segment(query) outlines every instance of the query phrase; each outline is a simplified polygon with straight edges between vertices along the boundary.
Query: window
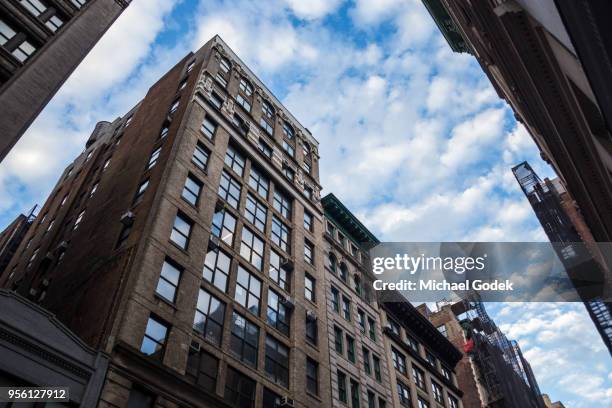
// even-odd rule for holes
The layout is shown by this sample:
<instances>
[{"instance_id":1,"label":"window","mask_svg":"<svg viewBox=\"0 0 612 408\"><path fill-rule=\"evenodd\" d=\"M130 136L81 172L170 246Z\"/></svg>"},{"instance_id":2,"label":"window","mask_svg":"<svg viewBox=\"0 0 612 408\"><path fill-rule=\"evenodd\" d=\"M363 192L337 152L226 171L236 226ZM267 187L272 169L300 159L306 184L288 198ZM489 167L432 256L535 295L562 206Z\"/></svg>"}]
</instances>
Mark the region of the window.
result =
<instances>
[{"instance_id":1,"label":"window","mask_svg":"<svg viewBox=\"0 0 612 408\"><path fill-rule=\"evenodd\" d=\"M283 122L283 132L286 137L291 140L294 138L294 132L293 128L287 121Z\"/></svg>"},{"instance_id":2,"label":"window","mask_svg":"<svg viewBox=\"0 0 612 408\"><path fill-rule=\"evenodd\" d=\"M195 61L192 61L188 64L187 69L187 73L191 72L193 69L195 65Z\"/></svg>"},{"instance_id":3,"label":"window","mask_svg":"<svg viewBox=\"0 0 612 408\"><path fill-rule=\"evenodd\" d=\"M88 153L85 159L85 162L89 161L93 155L93 151L92 151L88 152Z\"/></svg>"},{"instance_id":4,"label":"window","mask_svg":"<svg viewBox=\"0 0 612 408\"><path fill-rule=\"evenodd\" d=\"M425 400L420 397L418 399L418 408L429 408L430 406L430 404Z\"/></svg>"},{"instance_id":5,"label":"window","mask_svg":"<svg viewBox=\"0 0 612 408\"><path fill-rule=\"evenodd\" d=\"M418 387L426 391L425 379L423 371L414 365L412 366L413 380L417 386Z\"/></svg>"},{"instance_id":6,"label":"window","mask_svg":"<svg viewBox=\"0 0 612 408\"><path fill-rule=\"evenodd\" d=\"M306 339L310 344L316 345L317 343L318 332L317 321L316 317L310 316L307 311L306 314L305 325L306 331L305 329L306 335Z\"/></svg>"},{"instance_id":7,"label":"window","mask_svg":"<svg viewBox=\"0 0 612 408\"><path fill-rule=\"evenodd\" d=\"M187 249L189 242L190 235L193 224L193 222L186 217L180 213L178 213L175 219L171 234L170 239L173 242L183 249Z\"/></svg>"},{"instance_id":8,"label":"window","mask_svg":"<svg viewBox=\"0 0 612 408\"><path fill-rule=\"evenodd\" d=\"M447 333L446 326L444 324L439 326L438 325L437 330L445 337L447 337Z\"/></svg>"},{"instance_id":9,"label":"window","mask_svg":"<svg viewBox=\"0 0 612 408\"><path fill-rule=\"evenodd\" d=\"M309 264L314 265L314 245L311 243L305 240L304 243L304 257L305 261Z\"/></svg>"},{"instance_id":10,"label":"window","mask_svg":"<svg viewBox=\"0 0 612 408\"><path fill-rule=\"evenodd\" d=\"M220 345L222 335L225 312L225 304L213 295L204 289L200 288L199 293L193 327L195 331L203 335L206 340L216 345Z\"/></svg>"},{"instance_id":11,"label":"window","mask_svg":"<svg viewBox=\"0 0 612 408\"><path fill-rule=\"evenodd\" d=\"M283 290L289 290L289 286L288 273L285 268L281 267L281 257L278 253L271 249L270 254L269 275L272 280L280 286Z\"/></svg>"},{"instance_id":12,"label":"window","mask_svg":"<svg viewBox=\"0 0 612 408\"><path fill-rule=\"evenodd\" d=\"M258 326L252 323L247 319L238 313L234 312L232 316L232 325L230 343L229 349L235 356L246 364L252 367L257 367L257 362L259 331Z\"/></svg>"},{"instance_id":13,"label":"window","mask_svg":"<svg viewBox=\"0 0 612 408\"><path fill-rule=\"evenodd\" d=\"M397 382L397 391L400 403L403 406L410 407L412 406L411 401L411 397L409 388L404 384L400 382Z\"/></svg>"},{"instance_id":14,"label":"window","mask_svg":"<svg viewBox=\"0 0 612 408\"><path fill-rule=\"evenodd\" d=\"M155 401L156 397L152 394L143 390L139 389L135 383L129 393L129 398L127 404L127 408L153 408Z\"/></svg>"},{"instance_id":15,"label":"window","mask_svg":"<svg viewBox=\"0 0 612 408\"><path fill-rule=\"evenodd\" d=\"M379 407L377 408L386 408L386 401L384 400L380 397L379 396L378 401Z\"/></svg>"},{"instance_id":16,"label":"window","mask_svg":"<svg viewBox=\"0 0 612 408\"><path fill-rule=\"evenodd\" d=\"M368 316L369 335L370 339L374 341L376 341L376 324L375 320L369 317Z\"/></svg>"},{"instance_id":17,"label":"window","mask_svg":"<svg viewBox=\"0 0 612 408\"><path fill-rule=\"evenodd\" d=\"M435 368L436 366L437 360L435 356L429 351L426 350L426 359L431 366Z\"/></svg>"},{"instance_id":18,"label":"window","mask_svg":"<svg viewBox=\"0 0 612 408\"><path fill-rule=\"evenodd\" d=\"M305 211L304 214L304 229L311 232L313 231L313 216L309 213Z\"/></svg>"},{"instance_id":19,"label":"window","mask_svg":"<svg viewBox=\"0 0 612 408\"><path fill-rule=\"evenodd\" d=\"M271 136L273 135L273 127L263 116L260 121L260 124L261 126L266 132L268 134Z\"/></svg>"},{"instance_id":20,"label":"window","mask_svg":"<svg viewBox=\"0 0 612 408\"><path fill-rule=\"evenodd\" d=\"M268 377L276 383L287 388L289 384L289 349L277 340L269 335L267 335L266 340L265 367L265 371Z\"/></svg>"},{"instance_id":21,"label":"window","mask_svg":"<svg viewBox=\"0 0 612 408\"><path fill-rule=\"evenodd\" d=\"M348 360L352 363L355 363L356 361L355 345L355 341L353 337L352 337L347 334L346 336L347 350L347 356Z\"/></svg>"},{"instance_id":22,"label":"window","mask_svg":"<svg viewBox=\"0 0 612 408\"><path fill-rule=\"evenodd\" d=\"M311 174L312 170L311 164L307 162L303 162L302 165L302 167L305 173L307 174Z\"/></svg>"},{"instance_id":23,"label":"window","mask_svg":"<svg viewBox=\"0 0 612 408\"><path fill-rule=\"evenodd\" d=\"M242 94L238 94L237 96L236 94L236 99L237 103L241 106L248 112L250 112L251 108L251 104Z\"/></svg>"},{"instance_id":24,"label":"window","mask_svg":"<svg viewBox=\"0 0 612 408\"><path fill-rule=\"evenodd\" d=\"M326 232L332 237L334 237L335 233L335 227L328 221L324 224L326 224Z\"/></svg>"},{"instance_id":25,"label":"window","mask_svg":"<svg viewBox=\"0 0 612 408\"><path fill-rule=\"evenodd\" d=\"M44 4L39 0L20 0L21 5L25 8L31 13L35 16L39 16L44 12L47 10L47 6Z\"/></svg>"},{"instance_id":26,"label":"window","mask_svg":"<svg viewBox=\"0 0 612 408\"><path fill-rule=\"evenodd\" d=\"M356 408L360 407L360 398L359 383L351 378L350 382L351 394L351 398L352 408Z\"/></svg>"},{"instance_id":27,"label":"window","mask_svg":"<svg viewBox=\"0 0 612 408\"><path fill-rule=\"evenodd\" d=\"M224 160L225 164L229 166L233 171L241 177L243 176L245 161L244 157L231 146L228 146Z\"/></svg>"},{"instance_id":28,"label":"window","mask_svg":"<svg viewBox=\"0 0 612 408\"><path fill-rule=\"evenodd\" d=\"M241 78L239 86L239 89L247 96L251 96L253 92L253 88L251 84L244 78Z\"/></svg>"},{"instance_id":29,"label":"window","mask_svg":"<svg viewBox=\"0 0 612 408\"><path fill-rule=\"evenodd\" d=\"M295 173L293 169L287 165L283 164L282 169L282 171L285 177L291 181L294 181L295 177Z\"/></svg>"},{"instance_id":30,"label":"window","mask_svg":"<svg viewBox=\"0 0 612 408\"><path fill-rule=\"evenodd\" d=\"M291 219L292 207L292 201L286 194L279 190L275 188L273 199L273 207L284 217L289 220Z\"/></svg>"},{"instance_id":31,"label":"window","mask_svg":"<svg viewBox=\"0 0 612 408\"><path fill-rule=\"evenodd\" d=\"M340 312L339 297L339 290L333 287L331 289L332 300L332 304L334 311L336 311L338 313Z\"/></svg>"},{"instance_id":32,"label":"window","mask_svg":"<svg viewBox=\"0 0 612 408\"><path fill-rule=\"evenodd\" d=\"M419 352L418 342L411 336L409 335L407 335L407 339L406 341L409 346L417 353Z\"/></svg>"},{"instance_id":33,"label":"window","mask_svg":"<svg viewBox=\"0 0 612 408\"><path fill-rule=\"evenodd\" d=\"M395 321L391 319L389 319L388 322L390 329L393 334L397 336L401 336L401 329L399 324Z\"/></svg>"},{"instance_id":34,"label":"window","mask_svg":"<svg viewBox=\"0 0 612 408\"><path fill-rule=\"evenodd\" d=\"M258 138L258 144L257 146L258 148L266 157L271 158L272 158L272 150L268 144L266 143L260 138L259 140Z\"/></svg>"},{"instance_id":35,"label":"window","mask_svg":"<svg viewBox=\"0 0 612 408\"><path fill-rule=\"evenodd\" d=\"M216 81L224 88L227 88L228 84L227 79L219 72L218 71L215 77Z\"/></svg>"},{"instance_id":36,"label":"window","mask_svg":"<svg viewBox=\"0 0 612 408\"><path fill-rule=\"evenodd\" d=\"M242 135L245 135L247 131L248 131L250 126L238 113L234 113L234 114L232 118L232 123L238 130Z\"/></svg>"},{"instance_id":37,"label":"window","mask_svg":"<svg viewBox=\"0 0 612 408\"><path fill-rule=\"evenodd\" d=\"M207 164L209 157L209 152L204 146L204 145L198 142L195 148L194 153L192 157L192 162L202 170L206 170Z\"/></svg>"},{"instance_id":38,"label":"window","mask_svg":"<svg viewBox=\"0 0 612 408\"><path fill-rule=\"evenodd\" d=\"M180 278L181 272L181 268L180 268L170 260L166 259L163 263L156 290L156 293L170 302L174 303L176 299L176 292Z\"/></svg>"},{"instance_id":39,"label":"window","mask_svg":"<svg viewBox=\"0 0 612 408\"><path fill-rule=\"evenodd\" d=\"M444 405L444 399L442 387L438 384L436 382L432 381L432 390L435 401L443 405Z\"/></svg>"},{"instance_id":40,"label":"window","mask_svg":"<svg viewBox=\"0 0 612 408\"><path fill-rule=\"evenodd\" d=\"M213 92L212 91L210 101L213 106L217 109L220 110L222 107L224 101L223 100L217 93Z\"/></svg>"},{"instance_id":41,"label":"window","mask_svg":"<svg viewBox=\"0 0 612 408\"><path fill-rule=\"evenodd\" d=\"M407 374L406 361L405 356L394 348L392 348L392 359L394 368L401 373L405 375Z\"/></svg>"},{"instance_id":42,"label":"window","mask_svg":"<svg viewBox=\"0 0 612 408\"><path fill-rule=\"evenodd\" d=\"M267 323L287 336L289 335L289 313L285 305L281 300L285 299L273 290L269 290L268 295Z\"/></svg>"},{"instance_id":43,"label":"window","mask_svg":"<svg viewBox=\"0 0 612 408\"><path fill-rule=\"evenodd\" d=\"M306 388L309 393L316 395L318 395L318 363L310 358L306 357Z\"/></svg>"},{"instance_id":44,"label":"window","mask_svg":"<svg viewBox=\"0 0 612 408\"><path fill-rule=\"evenodd\" d=\"M344 235L340 232L338 232L337 237L338 241L343 248L346 248L346 239Z\"/></svg>"},{"instance_id":45,"label":"window","mask_svg":"<svg viewBox=\"0 0 612 408\"><path fill-rule=\"evenodd\" d=\"M304 189L304 194L307 198L311 200L313 199L313 195L314 193L312 188L307 186L305 186Z\"/></svg>"},{"instance_id":46,"label":"window","mask_svg":"<svg viewBox=\"0 0 612 408\"><path fill-rule=\"evenodd\" d=\"M182 193L182 198L195 207L197 205L202 187L202 183L198 180L192 175L188 175L186 179L184 187Z\"/></svg>"},{"instance_id":47,"label":"window","mask_svg":"<svg viewBox=\"0 0 612 408\"><path fill-rule=\"evenodd\" d=\"M337 378L339 397L340 402L346 403L347 401L346 377L346 374L345 374L339 370L337 372Z\"/></svg>"},{"instance_id":48,"label":"window","mask_svg":"<svg viewBox=\"0 0 612 408\"><path fill-rule=\"evenodd\" d=\"M224 398L231 406L243 408L252 408L255 406L256 388L256 382L228 365L224 395Z\"/></svg>"},{"instance_id":49,"label":"window","mask_svg":"<svg viewBox=\"0 0 612 408\"><path fill-rule=\"evenodd\" d=\"M78 214L78 215L75 221L73 228L73 230L76 230L79 226L82 221L85 214L85 209Z\"/></svg>"},{"instance_id":50,"label":"window","mask_svg":"<svg viewBox=\"0 0 612 408\"><path fill-rule=\"evenodd\" d=\"M379 382L383 381L382 380L380 360L380 358L374 355L372 356L373 362L374 373L375 379Z\"/></svg>"},{"instance_id":51,"label":"window","mask_svg":"<svg viewBox=\"0 0 612 408\"><path fill-rule=\"evenodd\" d=\"M282 146L285 151L289 156L294 157L295 151L293 146L289 144L286 140L283 140L283 142Z\"/></svg>"},{"instance_id":52,"label":"window","mask_svg":"<svg viewBox=\"0 0 612 408\"><path fill-rule=\"evenodd\" d=\"M251 231L247 228L243 226L242 233L242 237L240 251L241 256L249 262L259 270L263 269L262 268L262 264L264 251L264 242L259 238Z\"/></svg>"},{"instance_id":53,"label":"window","mask_svg":"<svg viewBox=\"0 0 612 408\"><path fill-rule=\"evenodd\" d=\"M360 331L363 333L365 333L366 329L366 320L365 313L360 309L358 309L357 313L359 328L360 326Z\"/></svg>"},{"instance_id":54,"label":"window","mask_svg":"<svg viewBox=\"0 0 612 408\"><path fill-rule=\"evenodd\" d=\"M184 80L180 82L178 89L179 92L183 90L187 85L188 81L186 77Z\"/></svg>"},{"instance_id":55,"label":"window","mask_svg":"<svg viewBox=\"0 0 612 408\"><path fill-rule=\"evenodd\" d=\"M94 195L97 190L98 186L99 183L97 181L93 186L89 195L90 198Z\"/></svg>"},{"instance_id":56,"label":"window","mask_svg":"<svg viewBox=\"0 0 612 408\"><path fill-rule=\"evenodd\" d=\"M122 246L125 241L129 238L129 235L131 231L132 225L127 224L129 225L123 225L117 242L115 248L118 248Z\"/></svg>"},{"instance_id":57,"label":"window","mask_svg":"<svg viewBox=\"0 0 612 408\"><path fill-rule=\"evenodd\" d=\"M261 290L262 285L261 281L241 266L238 267L236 287L234 299L254 315L259 315L260 306Z\"/></svg>"},{"instance_id":58,"label":"window","mask_svg":"<svg viewBox=\"0 0 612 408\"><path fill-rule=\"evenodd\" d=\"M161 359L166 340L168 330L168 326L159 320L151 316L148 320L140 350L143 353L147 355L151 355Z\"/></svg>"},{"instance_id":59,"label":"window","mask_svg":"<svg viewBox=\"0 0 612 408\"><path fill-rule=\"evenodd\" d=\"M362 294L362 288L361 279L359 275L355 274L353 278L354 282L354 289L357 294L357 295L361 296Z\"/></svg>"},{"instance_id":60,"label":"window","mask_svg":"<svg viewBox=\"0 0 612 408\"><path fill-rule=\"evenodd\" d=\"M55 220L56 219L52 219L49 224L45 232L46 233L50 231L53 227Z\"/></svg>"},{"instance_id":61,"label":"window","mask_svg":"<svg viewBox=\"0 0 612 408\"><path fill-rule=\"evenodd\" d=\"M231 264L231 258L224 252L218 249L210 250L206 254L203 271L203 278L222 291L227 293L228 283Z\"/></svg>"},{"instance_id":62,"label":"window","mask_svg":"<svg viewBox=\"0 0 612 408\"><path fill-rule=\"evenodd\" d=\"M342 305L344 318L348 321L352 320L351 319L351 302L348 298L343 296L342 301Z\"/></svg>"},{"instance_id":63,"label":"window","mask_svg":"<svg viewBox=\"0 0 612 408\"><path fill-rule=\"evenodd\" d=\"M442 373L445 379L452 382L452 376L451 371L448 367L442 366Z\"/></svg>"},{"instance_id":64,"label":"window","mask_svg":"<svg viewBox=\"0 0 612 408\"><path fill-rule=\"evenodd\" d=\"M139 203L142 199L147 188L149 184L149 179L147 179L140 183L137 192L133 201L135 205L136 204Z\"/></svg>"},{"instance_id":65,"label":"window","mask_svg":"<svg viewBox=\"0 0 612 408\"><path fill-rule=\"evenodd\" d=\"M169 131L169 125L165 123L161 130L159 135L160 139L162 139L166 137L168 135Z\"/></svg>"},{"instance_id":66,"label":"window","mask_svg":"<svg viewBox=\"0 0 612 408\"><path fill-rule=\"evenodd\" d=\"M288 253L290 253L290 247L289 243L290 237L290 232L289 228L285 224L281 222L279 218L274 215L272 218L271 241L277 245L282 249Z\"/></svg>"},{"instance_id":67,"label":"window","mask_svg":"<svg viewBox=\"0 0 612 408\"><path fill-rule=\"evenodd\" d=\"M225 171L223 171L221 177L218 194L223 199L232 207L236 209L238 208L240 198L241 186L236 180Z\"/></svg>"},{"instance_id":68,"label":"window","mask_svg":"<svg viewBox=\"0 0 612 408\"><path fill-rule=\"evenodd\" d=\"M337 269L337 261L335 255L331 253L329 253L328 256L328 266L333 273L336 273Z\"/></svg>"},{"instance_id":69,"label":"window","mask_svg":"<svg viewBox=\"0 0 612 408\"><path fill-rule=\"evenodd\" d=\"M1 20L0 21L0 45L4 45L12 38L17 34L12 28L7 25L5 21Z\"/></svg>"},{"instance_id":70,"label":"window","mask_svg":"<svg viewBox=\"0 0 612 408\"><path fill-rule=\"evenodd\" d=\"M267 199L268 195L269 187L269 180L259 171L256 168L252 167L250 173L249 180L249 184L262 198Z\"/></svg>"},{"instance_id":71,"label":"window","mask_svg":"<svg viewBox=\"0 0 612 408\"><path fill-rule=\"evenodd\" d=\"M27 40L24 40L18 44L16 48L12 50L11 54L21 62L24 62L38 49ZM0 24L2 24L6 27L2 27L0 27L0 32L3 32L4 32L4 28L9 28L1 21ZM4 35L4 33L1 33L0 37Z\"/></svg>"},{"instance_id":72,"label":"window","mask_svg":"<svg viewBox=\"0 0 612 408\"><path fill-rule=\"evenodd\" d=\"M170 108L169 113L172 114L176 112L179 106L180 102L179 100L175 100L172 104Z\"/></svg>"},{"instance_id":73,"label":"window","mask_svg":"<svg viewBox=\"0 0 612 408\"><path fill-rule=\"evenodd\" d=\"M311 275L305 274L305 298L313 302L317 301L316 300L315 289L315 279L310 276Z\"/></svg>"},{"instance_id":74,"label":"window","mask_svg":"<svg viewBox=\"0 0 612 408\"><path fill-rule=\"evenodd\" d=\"M368 408L376 408L376 400L375 395L372 391L368 390L367 393L368 404Z\"/></svg>"},{"instance_id":75,"label":"window","mask_svg":"<svg viewBox=\"0 0 612 408\"><path fill-rule=\"evenodd\" d=\"M161 153L161 146L156 149L155 149L151 155L147 166L147 170L152 168L157 162Z\"/></svg>"},{"instance_id":76,"label":"window","mask_svg":"<svg viewBox=\"0 0 612 408\"><path fill-rule=\"evenodd\" d=\"M60 204L60 207L64 205L66 202L69 196L69 194L66 194L63 198Z\"/></svg>"},{"instance_id":77,"label":"window","mask_svg":"<svg viewBox=\"0 0 612 408\"><path fill-rule=\"evenodd\" d=\"M272 121L273 121L275 112L274 108L267 101L263 101L262 104L262 113L263 117L264 117Z\"/></svg>"},{"instance_id":78,"label":"window","mask_svg":"<svg viewBox=\"0 0 612 408\"><path fill-rule=\"evenodd\" d=\"M247 196L245 208L245 218L252 224L261 232L265 232L266 221L267 215L267 207L258 201L250 192Z\"/></svg>"},{"instance_id":79,"label":"window","mask_svg":"<svg viewBox=\"0 0 612 408\"><path fill-rule=\"evenodd\" d=\"M188 357L188 362L187 373L197 376L197 385L205 390L209 392L215 392L217 380L219 360L207 352L201 350L199 354L190 353Z\"/></svg>"},{"instance_id":80,"label":"window","mask_svg":"<svg viewBox=\"0 0 612 408\"><path fill-rule=\"evenodd\" d=\"M348 269L345 263L341 263L340 266L340 278L344 281L346 282L348 278Z\"/></svg>"},{"instance_id":81,"label":"window","mask_svg":"<svg viewBox=\"0 0 612 408\"><path fill-rule=\"evenodd\" d=\"M203 134L211 140L213 140L217 129L217 124L213 121L207 116L206 116L201 126L201 130Z\"/></svg>"},{"instance_id":82,"label":"window","mask_svg":"<svg viewBox=\"0 0 612 408\"><path fill-rule=\"evenodd\" d=\"M213 216L211 231L213 235L217 236L217 237L231 247L233 243L233 238L236 225L236 219L230 212L224 209L223 210L216 212Z\"/></svg>"},{"instance_id":83,"label":"window","mask_svg":"<svg viewBox=\"0 0 612 408\"><path fill-rule=\"evenodd\" d=\"M368 349L364 347L363 346L362 350L364 365L364 370L366 374L371 375L371 371L372 371L371 367L370 358L370 353Z\"/></svg>"},{"instance_id":84,"label":"window","mask_svg":"<svg viewBox=\"0 0 612 408\"><path fill-rule=\"evenodd\" d=\"M341 329L337 326L334 326L334 341L335 351L339 354L343 354L343 333Z\"/></svg>"},{"instance_id":85,"label":"window","mask_svg":"<svg viewBox=\"0 0 612 408\"><path fill-rule=\"evenodd\" d=\"M221 72L222 72L225 74L229 74L231 67L231 65L229 61L225 58L221 58L219 67L220 67Z\"/></svg>"},{"instance_id":86,"label":"window","mask_svg":"<svg viewBox=\"0 0 612 408\"><path fill-rule=\"evenodd\" d=\"M459 404L458 399L453 396L449 395L448 394L449 408L459 408Z\"/></svg>"},{"instance_id":87,"label":"window","mask_svg":"<svg viewBox=\"0 0 612 408\"><path fill-rule=\"evenodd\" d=\"M263 407L279 407L281 402L281 396L264 387L263 398Z\"/></svg>"}]
</instances>

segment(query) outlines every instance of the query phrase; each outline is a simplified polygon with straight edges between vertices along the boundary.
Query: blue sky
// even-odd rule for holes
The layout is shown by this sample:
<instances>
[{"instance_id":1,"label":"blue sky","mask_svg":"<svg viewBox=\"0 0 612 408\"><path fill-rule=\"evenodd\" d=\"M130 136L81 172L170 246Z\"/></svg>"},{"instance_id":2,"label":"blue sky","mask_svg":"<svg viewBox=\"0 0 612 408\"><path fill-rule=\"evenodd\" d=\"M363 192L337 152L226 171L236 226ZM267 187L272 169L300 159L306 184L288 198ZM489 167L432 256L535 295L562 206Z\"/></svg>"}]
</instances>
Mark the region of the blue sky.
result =
<instances>
[{"instance_id":1,"label":"blue sky","mask_svg":"<svg viewBox=\"0 0 612 408\"><path fill-rule=\"evenodd\" d=\"M452 53L419 0L311 0L224 1L170 0L135 0L80 66L0 166L0 227L37 203L42 203L67 163L84 148L84 142L98 120L111 120L129 110L155 81L189 51L197 48L218 33L320 141L321 179L325 193L334 192L384 241L538 241L546 239L509 168L527 159L542 176L552 176L525 130L517 125L509 108L500 100L472 56ZM517 339L536 373L541 389L571 408L612 405L612 363L581 304L531 304L492 304L487 307L510 338Z\"/></svg>"}]
</instances>

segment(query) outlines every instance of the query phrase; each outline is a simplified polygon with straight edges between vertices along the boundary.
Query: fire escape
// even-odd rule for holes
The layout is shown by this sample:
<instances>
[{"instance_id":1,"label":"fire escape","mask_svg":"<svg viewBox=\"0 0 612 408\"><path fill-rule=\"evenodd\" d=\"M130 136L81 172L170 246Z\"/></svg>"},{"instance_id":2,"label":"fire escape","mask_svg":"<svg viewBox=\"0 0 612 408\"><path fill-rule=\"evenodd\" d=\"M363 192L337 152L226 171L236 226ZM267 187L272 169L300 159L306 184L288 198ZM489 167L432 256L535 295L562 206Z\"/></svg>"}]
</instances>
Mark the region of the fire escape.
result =
<instances>
[{"instance_id":1,"label":"fire escape","mask_svg":"<svg viewBox=\"0 0 612 408\"><path fill-rule=\"evenodd\" d=\"M612 354L612 303L603 301L601 297L580 290L590 279L583 276L599 273L603 275L603 271L606 266L595 260L594 254L589 253L580 236L576 230L562 206L558 193L549 188L538 176L526 161L512 168L514 174L550 241L555 244L559 258L564 265L572 281L583 301L588 312L610 353ZM580 256L589 258L587 262L582 262L581 267L576 267L572 259ZM579 246L574 243L581 243Z\"/></svg>"}]
</instances>

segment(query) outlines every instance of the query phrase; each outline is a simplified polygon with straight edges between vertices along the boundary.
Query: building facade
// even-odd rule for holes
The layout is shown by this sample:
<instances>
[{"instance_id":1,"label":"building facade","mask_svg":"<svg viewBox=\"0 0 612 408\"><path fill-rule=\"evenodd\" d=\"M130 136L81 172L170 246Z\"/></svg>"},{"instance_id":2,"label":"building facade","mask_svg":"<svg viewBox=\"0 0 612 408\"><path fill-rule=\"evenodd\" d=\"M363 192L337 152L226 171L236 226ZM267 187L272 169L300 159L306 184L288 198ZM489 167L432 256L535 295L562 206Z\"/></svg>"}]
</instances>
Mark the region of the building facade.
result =
<instances>
[{"instance_id":1,"label":"building facade","mask_svg":"<svg viewBox=\"0 0 612 408\"><path fill-rule=\"evenodd\" d=\"M325 215L324 252L326 259L323 281L326 290L328 346L330 355L331 394L331 406L382 408L393 407L392 390L389 386L391 379L383 339L383 327L380 320L381 309L376 295L372 290L372 281L367 254L368 246L377 244L378 240L332 193L321 199Z\"/></svg>"},{"instance_id":2,"label":"building facade","mask_svg":"<svg viewBox=\"0 0 612 408\"><path fill-rule=\"evenodd\" d=\"M27 215L21 214L0 233L0 276L14 256L18 248L35 218L32 211Z\"/></svg>"},{"instance_id":3,"label":"building facade","mask_svg":"<svg viewBox=\"0 0 612 408\"><path fill-rule=\"evenodd\" d=\"M87 143L84 152L66 169L1 279L3 286L13 288L53 312L89 344L111 355L108 373L101 395L100 406L277 406L288 407L326 406L330 398L329 358L324 279L318 273L324 270L323 213L319 197L317 142L218 36L196 52L188 55L158 81L139 104L115 122L99 122Z\"/></svg>"},{"instance_id":4,"label":"building facade","mask_svg":"<svg viewBox=\"0 0 612 408\"><path fill-rule=\"evenodd\" d=\"M463 393L463 406L473 408L545 408L537 382L529 364L524 358L517 343L509 341L487 314L483 304L477 299L467 299L456 303L443 305L435 312L430 311L425 304L418 308L444 336L463 353L456 367L457 384Z\"/></svg>"},{"instance_id":5,"label":"building facade","mask_svg":"<svg viewBox=\"0 0 612 408\"><path fill-rule=\"evenodd\" d=\"M424 0L436 23L456 52L468 52L474 55L501 98L505 99L513 109L517 120L523 124L538 146L542 156L554 169L577 204L596 242L612 242L612 217L609 210L612 204L612 131L610 113L612 94L610 86L612 43L606 18L612 11L612 5L604 0L589 1L553 0L531 1L523 0Z\"/></svg>"},{"instance_id":6,"label":"building facade","mask_svg":"<svg viewBox=\"0 0 612 408\"><path fill-rule=\"evenodd\" d=\"M131 0L0 0L0 104L2 111L0 118L0 162L4 158L64 82L115 20L129 4Z\"/></svg>"}]
</instances>

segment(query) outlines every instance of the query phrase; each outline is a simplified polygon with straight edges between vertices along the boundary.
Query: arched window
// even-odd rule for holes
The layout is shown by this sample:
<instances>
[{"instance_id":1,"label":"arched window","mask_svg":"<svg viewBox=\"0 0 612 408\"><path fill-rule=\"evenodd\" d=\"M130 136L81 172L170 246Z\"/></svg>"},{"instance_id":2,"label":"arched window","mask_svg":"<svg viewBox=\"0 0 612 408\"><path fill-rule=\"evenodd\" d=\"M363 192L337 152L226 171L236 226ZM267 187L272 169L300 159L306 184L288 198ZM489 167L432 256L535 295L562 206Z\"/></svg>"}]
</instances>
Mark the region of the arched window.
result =
<instances>
[{"instance_id":1,"label":"arched window","mask_svg":"<svg viewBox=\"0 0 612 408\"><path fill-rule=\"evenodd\" d=\"M328 266L333 273L335 274L337 271L337 261L335 255L332 253L331 252L328 256Z\"/></svg>"},{"instance_id":2,"label":"arched window","mask_svg":"<svg viewBox=\"0 0 612 408\"><path fill-rule=\"evenodd\" d=\"M344 281L346 282L348 278L348 269L345 263L341 263L340 266L340 278Z\"/></svg>"},{"instance_id":3,"label":"arched window","mask_svg":"<svg viewBox=\"0 0 612 408\"><path fill-rule=\"evenodd\" d=\"M292 126L287 122L283 122L283 131L285 135L288 139L293 140L294 136L294 130Z\"/></svg>"},{"instance_id":4,"label":"arched window","mask_svg":"<svg viewBox=\"0 0 612 408\"><path fill-rule=\"evenodd\" d=\"M359 275L355 274L353 280L354 278L354 289L356 293L360 296L362 295L362 288L361 279Z\"/></svg>"}]
</instances>

